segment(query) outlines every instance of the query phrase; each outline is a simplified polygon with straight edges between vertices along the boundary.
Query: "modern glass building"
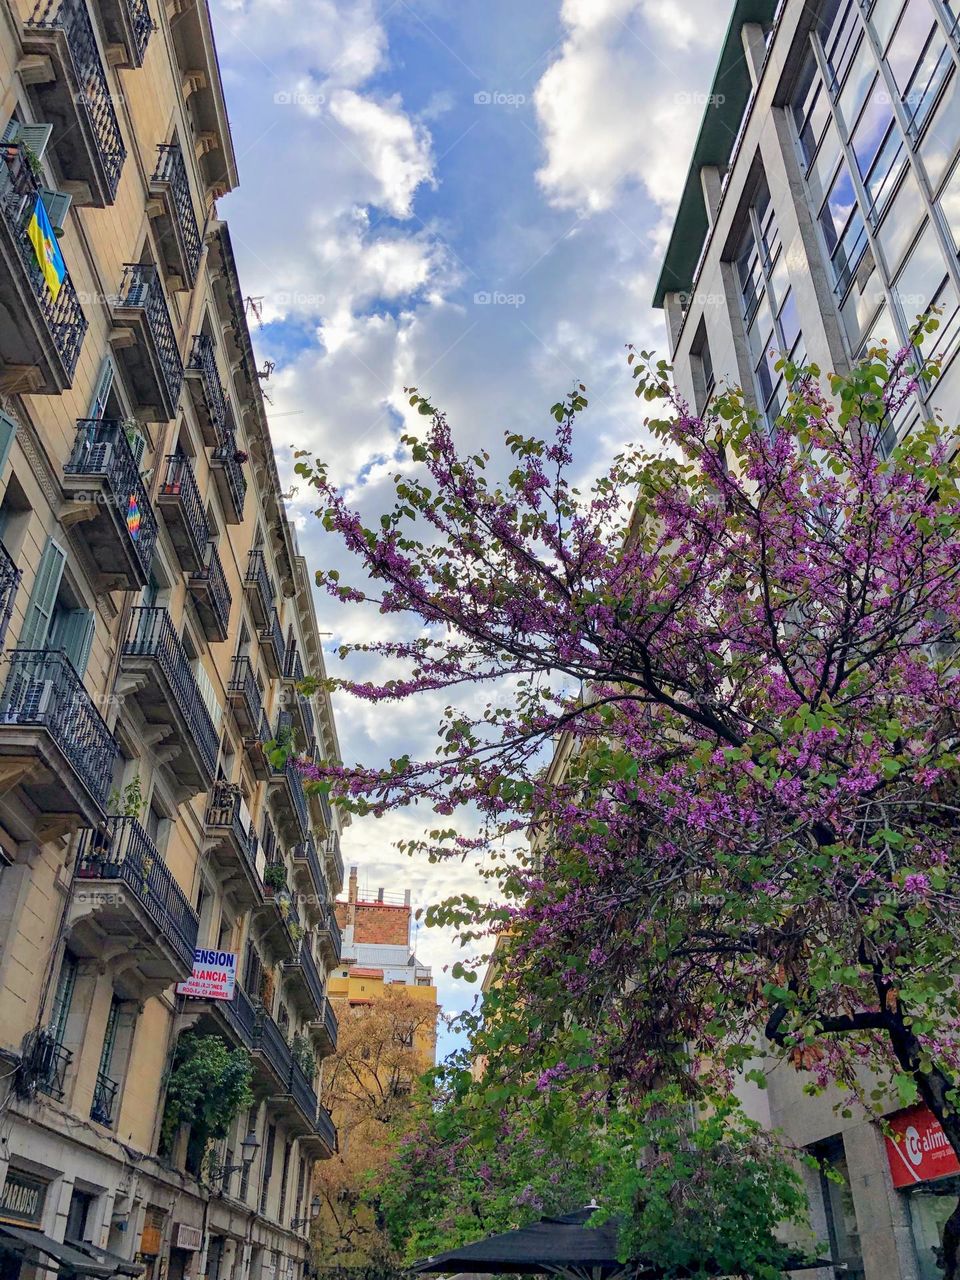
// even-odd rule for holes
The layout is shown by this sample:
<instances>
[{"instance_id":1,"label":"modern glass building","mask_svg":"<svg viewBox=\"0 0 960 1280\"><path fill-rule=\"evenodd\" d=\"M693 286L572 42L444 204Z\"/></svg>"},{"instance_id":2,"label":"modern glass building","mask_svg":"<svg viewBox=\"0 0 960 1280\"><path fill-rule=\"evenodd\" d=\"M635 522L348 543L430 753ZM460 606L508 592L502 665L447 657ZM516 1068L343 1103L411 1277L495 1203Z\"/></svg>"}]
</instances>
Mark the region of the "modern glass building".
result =
<instances>
[{"instance_id":1,"label":"modern glass building","mask_svg":"<svg viewBox=\"0 0 960 1280\"><path fill-rule=\"evenodd\" d=\"M912 325L934 305L941 310L935 346L943 374L936 385L923 384L890 428L902 434L923 415L960 422L960 4L952 0L736 0L653 300L665 311L668 344L679 390L701 411L722 382L742 386L772 423L784 400L784 386L775 366L781 352L839 371L883 337L894 350L909 342ZM839 1178L809 1177L815 1225L853 1280L935 1280L942 1224L957 1202L960 1169L926 1109L890 1113L904 1141L891 1144L865 1114L842 1120L832 1097L807 1098L802 1073L780 1066L769 1074L769 1087L747 1099L754 1113L821 1157Z\"/></svg>"}]
</instances>

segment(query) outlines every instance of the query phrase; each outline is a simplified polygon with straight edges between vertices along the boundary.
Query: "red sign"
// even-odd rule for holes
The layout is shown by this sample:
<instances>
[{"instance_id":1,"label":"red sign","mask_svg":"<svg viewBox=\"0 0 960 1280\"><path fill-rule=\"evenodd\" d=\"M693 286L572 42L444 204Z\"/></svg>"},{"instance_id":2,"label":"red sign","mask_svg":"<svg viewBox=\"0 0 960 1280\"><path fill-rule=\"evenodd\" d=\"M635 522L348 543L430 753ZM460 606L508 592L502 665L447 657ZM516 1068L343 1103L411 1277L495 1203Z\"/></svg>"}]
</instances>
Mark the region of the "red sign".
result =
<instances>
[{"instance_id":1,"label":"red sign","mask_svg":"<svg viewBox=\"0 0 960 1280\"><path fill-rule=\"evenodd\" d=\"M960 1173L960 1164L938 1120L926 1106L921 1105L887 1118L896 1141L886 1136L887 1154L894 1186L900 1188Z\"/></svg>"}]
</instances>

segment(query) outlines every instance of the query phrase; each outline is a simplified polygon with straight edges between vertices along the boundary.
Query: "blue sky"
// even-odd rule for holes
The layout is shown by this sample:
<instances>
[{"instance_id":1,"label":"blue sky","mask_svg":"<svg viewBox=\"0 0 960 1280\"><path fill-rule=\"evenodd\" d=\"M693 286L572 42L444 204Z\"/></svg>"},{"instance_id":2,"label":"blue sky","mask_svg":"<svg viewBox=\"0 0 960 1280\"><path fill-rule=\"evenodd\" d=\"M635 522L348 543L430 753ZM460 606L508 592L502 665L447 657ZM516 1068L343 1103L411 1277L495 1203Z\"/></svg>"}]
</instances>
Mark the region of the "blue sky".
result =
<instances>
[{"instance_id":1,"label":"blue sky","mask_svg":"<svg viewBox=\"0 0 960 1280\"><path fill-rule=\"evenodd\" d=\"M363 512L374 517L386 502L409 409L402 388L414 384L448 412L458 438L496 450L504 430L548 431L548 408L578 380L587 384L591 403L579 439L578 465L586 476L600 469L620 445L643 435L642 417L625 368L625 342L662 347L662 317L648 305L730 7L722 0L336 0L211 0L241 185L219 207L231 225L244 291L262 301L263 326L252 325L258 358L277 362L268 383L271 428L283 478L292 478L290 446L314 451ZM413 863L392 846L429 826L429 814L415 812L354 824L344 840L345 860L360 864L361 884L411 888L418 906L475 883L475 869L457 864L439 868ZM373 763L404 752L428 753L442 700L384 711L337 699L338 729L345 759ZM317 603L330 650L341 642L395 637L401 624L364 610L335 608L324 598ZM302 492L289 504L310 567L344 567L341 549L320 529ZM457 954L449 935L421 931L417 948L434 967L446 1008L459 1008L474 995L441 971Z\"/></svg>"}]
</instances>

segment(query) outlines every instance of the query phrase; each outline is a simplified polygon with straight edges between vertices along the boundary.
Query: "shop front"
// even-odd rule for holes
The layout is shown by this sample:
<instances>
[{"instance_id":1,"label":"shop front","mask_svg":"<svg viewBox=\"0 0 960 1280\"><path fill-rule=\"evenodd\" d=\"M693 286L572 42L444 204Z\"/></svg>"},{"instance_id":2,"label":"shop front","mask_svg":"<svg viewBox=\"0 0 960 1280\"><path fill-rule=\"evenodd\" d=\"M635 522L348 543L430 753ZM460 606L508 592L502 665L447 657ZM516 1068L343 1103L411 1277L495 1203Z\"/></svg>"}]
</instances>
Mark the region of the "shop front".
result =
<instances>
[{"instance_id":1,"label":"shop front","mask_svg":"<svg viewBox=\"0 0 960 1280\"><path fill-rule=\"evenodd\" d=\"M944 1224L957 1205L960 1194L960 1164L937 1119L926 1106L918 1106L887 1118L893 1135L886 1137L887 1156L894 1188L907 1199L911 1226L916 1250L920 1280L942 1280L944 1273L940 1261Z\"/></svg>"}]
</instances>

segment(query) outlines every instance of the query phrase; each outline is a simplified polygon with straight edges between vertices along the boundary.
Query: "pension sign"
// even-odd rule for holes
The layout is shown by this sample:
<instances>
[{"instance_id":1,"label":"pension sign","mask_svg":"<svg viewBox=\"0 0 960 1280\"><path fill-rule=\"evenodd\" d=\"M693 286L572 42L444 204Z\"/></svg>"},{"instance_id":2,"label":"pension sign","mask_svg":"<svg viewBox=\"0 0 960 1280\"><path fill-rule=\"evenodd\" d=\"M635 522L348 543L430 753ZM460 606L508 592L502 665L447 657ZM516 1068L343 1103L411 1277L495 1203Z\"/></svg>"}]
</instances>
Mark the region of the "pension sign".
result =
<instances>
[{"instance_id":1,"label":"pension sign","mask_svg":"<svg viewBox=\"0 0 960 1280\"><path fill-rule=\"evenodd\" d=\"M193 969L191 977L186 981L178 984L176 989L178 994L200 999L233 1000L236 975L236 953L199 948L194 951Z\"/></svg>"}]
</instances>

